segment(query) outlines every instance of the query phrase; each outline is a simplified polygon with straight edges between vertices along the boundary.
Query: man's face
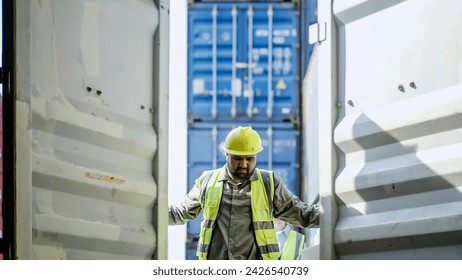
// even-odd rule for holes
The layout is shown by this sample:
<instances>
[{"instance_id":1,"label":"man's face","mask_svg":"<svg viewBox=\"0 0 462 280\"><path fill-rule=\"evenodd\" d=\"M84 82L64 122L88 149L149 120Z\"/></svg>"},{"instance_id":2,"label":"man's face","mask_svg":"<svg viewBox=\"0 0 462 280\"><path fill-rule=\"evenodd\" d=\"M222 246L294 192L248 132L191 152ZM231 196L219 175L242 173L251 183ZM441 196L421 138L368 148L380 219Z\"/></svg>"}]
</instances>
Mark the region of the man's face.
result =
<instances>
[{"instance_id":1,"label":"man's face","mask_svg":"<svg viewBox=\"0 0 462 280\"><path fill-rule=\"evenodd\" d=\"M247 155L243 156L239 155L235 155L229 154L227 158L229 159L227 161L228 167L234 178L241 180L247 179L254 170L256 165L256 155Z\"/></svg>"}]
</instances>

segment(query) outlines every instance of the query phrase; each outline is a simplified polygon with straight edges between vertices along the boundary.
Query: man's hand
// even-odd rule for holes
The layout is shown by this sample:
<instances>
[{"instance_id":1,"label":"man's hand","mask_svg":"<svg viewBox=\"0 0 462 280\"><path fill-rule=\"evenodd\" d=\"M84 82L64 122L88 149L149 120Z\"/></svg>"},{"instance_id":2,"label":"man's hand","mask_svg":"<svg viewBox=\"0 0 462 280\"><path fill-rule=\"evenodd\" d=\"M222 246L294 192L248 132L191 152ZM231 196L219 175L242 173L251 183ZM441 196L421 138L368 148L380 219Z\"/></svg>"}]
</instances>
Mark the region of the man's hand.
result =
<instances>
[{"instance_id":1,"label":"man's hand","mask_svg":"<svg viewBox=\"0 0 462 280\"><path fill-rule=\"evenodd\" d=\"M311 228L315 227L319 227L320 214L321 214L319 205L315 204L312 204L310 208L311 213L308 227ZM317 199L318 201L319 199L319 195Z\"/></svg>"}]
</instances>

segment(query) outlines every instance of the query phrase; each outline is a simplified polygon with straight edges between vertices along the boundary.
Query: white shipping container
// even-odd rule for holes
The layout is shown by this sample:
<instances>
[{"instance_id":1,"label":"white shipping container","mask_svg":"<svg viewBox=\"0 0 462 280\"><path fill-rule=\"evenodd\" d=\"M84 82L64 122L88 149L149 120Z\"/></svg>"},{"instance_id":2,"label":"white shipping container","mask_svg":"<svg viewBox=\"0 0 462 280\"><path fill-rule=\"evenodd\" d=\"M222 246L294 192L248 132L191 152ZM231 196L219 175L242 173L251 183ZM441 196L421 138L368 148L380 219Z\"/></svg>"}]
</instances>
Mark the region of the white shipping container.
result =
<instances>
[{"instance_id":1,"label":"white shipping container","mask_svg":"<svg viewBox=\"0 0 462 280\"><path fill-rule=\"evenodd\" d=\"M312 201L319 193L323 211L320 230L309 236L311 242L318 245L305 250L304 257L326 259L462 259L462 32L462 2L455 0L438 1L434 0L343 0L339 1L318 1L318 24L310 27L312 43L316 45L304 83L304 172L306 195Z\"/></svg>"},{"instance_id":2,"label":"white shipping container","mask_svg":"<svg viewBox=\"0 0 462 280\"><path fill-rule=\"evenodd\" d=\"M169 1L134 0L130 1L113 0L83 1L42 0L38 1L15 1L15 93L16 159L15 163L16 221L15 259L167 259L167 252L168 73L169 13Z\"/></svg>"}]
</instances>

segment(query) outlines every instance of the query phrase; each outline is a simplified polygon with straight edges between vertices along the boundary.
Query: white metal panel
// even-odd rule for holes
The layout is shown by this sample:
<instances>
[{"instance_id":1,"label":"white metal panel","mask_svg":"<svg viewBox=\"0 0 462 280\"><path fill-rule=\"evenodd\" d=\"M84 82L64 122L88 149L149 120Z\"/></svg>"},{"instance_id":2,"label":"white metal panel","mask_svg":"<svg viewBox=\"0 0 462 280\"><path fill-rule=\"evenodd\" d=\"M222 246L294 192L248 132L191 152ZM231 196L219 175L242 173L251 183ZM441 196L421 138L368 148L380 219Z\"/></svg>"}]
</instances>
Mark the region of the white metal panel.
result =
<instances>
[{"instance_id":1,"label":"white metal panel","mask_svg":"<svg viewBox=\"0 0 462 280\"><path fill-rule=\"evenodd\" d=\"M437 1L383 1L335 1L334 6L338 29L339 121L334 131L335 144L339 149L339 173L335 180L335 191L339 206L339 218L334 231L334 244L339 258L344 259L439 259L462 258L460 247L462 243L462 117L462 103L460 69L462 58L462 33L458 32L462 23L462 2L453 0Z\"/></svg>"},{"instance_id":2,"label":"white metal panel","mask_svg":"<svg viewBox=\"0 0 462 280\"><path fill-rule=\"evenodd\" d=\"M412 0L404 1L391 1L375 0L373 1L334 1L334 7L339 24L339 68L341 93L345 100L345 112L360 111L455 85L461 83L460 76L462 60L462 36L458 35L459 28L462 24L462 13L459 0L435 1L431 0L419 1ZM354 2L365 2L369 4L358 4Z\"/></svg>"},{"instance_id":3,"label":"white metal panel","mask_svg":"<svg viewBox=\"0 0 462 280\"><path fill-rule=\"evenodd\" d=\"M462 24L462 2L454 0L437 1L433 0L344 0L340 1L318 1L318 26L327 26L326 38L317 42L304 85L304 102L305 170L307 193L311 200L319 189L323 213L321 218L320 245L307 250L305 255L316 256L318 249L320 259L462 259L462 253L462 96L462 33L457 31ZM329 176L329 170L337 170L337 174ZM335 149L332 154L326 145L330 145ZM329 118L335 119L337 123L328 123Z\"/></svg>"},{"instance_id":4,"label":"white metal panel","mask_svg":"<svg viewBox=\"0 0 462 280\"><path fill-rule=\"evenodd\" d=\"M159 11L153 1L146 0L128 1L76 1L47 0L45 1L17 1L17 88L18 126L16 138L21 139L16 151L24 156L17 159L18 180L17 184L18 202L18 259L149 259L157 252L157 230L152 226L159 207L166 207L166 201L155 204L159 190L153 176L155 156L158 151L158 126L158 105L168 109L168 104L156 104L156 95L167 93L165 89L155 85L157 72L155 62L166 63L157 59L155 49L161 44L155 43L155 33L159 31ZM166 232L166 224L156 224ZM168 74L168 63L164 67Z\"/></svg>"}]
</instances>

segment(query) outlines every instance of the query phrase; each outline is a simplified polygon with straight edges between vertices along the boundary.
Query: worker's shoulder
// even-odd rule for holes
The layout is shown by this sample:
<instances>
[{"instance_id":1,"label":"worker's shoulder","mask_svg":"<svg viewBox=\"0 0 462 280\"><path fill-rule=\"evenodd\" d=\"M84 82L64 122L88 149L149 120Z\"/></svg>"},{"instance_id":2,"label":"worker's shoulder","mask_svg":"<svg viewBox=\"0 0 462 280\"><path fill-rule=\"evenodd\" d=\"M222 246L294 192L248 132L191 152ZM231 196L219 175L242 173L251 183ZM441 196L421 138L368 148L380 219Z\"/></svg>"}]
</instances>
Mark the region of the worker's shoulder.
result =
<instances>
[{"instance_id":1,"label":"worker's shoulder","mask_svg":"<svg viewBox=\"0 0 462 280\"><path fill-rule=\"evenodd\" d=\"M263 173L267 174L265 173L269 173L273 172L273 171L260 168L255 168L258 169L263 175Z\"/></svg>"},{"instance_id":2,"label":"worker's shoulder","mask_svg":"<svg viewBox=\"0 0 462 280\"><path fill-rule=\"evenodd\" d=\"M266 181L270 178L272 177L275 182L279 182L280 181L280 177L273 171L272 170L262 169L258 168L258 169L260 172L264 181Z\"/></svg>"},{"instance_id":3,"label":"worker's shoulder","mask_svg":"<svg viewBox=\"0 0 462 280\"><path fill-rule=\"evenodd\" d=\"M258 169L262 175L263 176L270 176L270 174L274 174L274 176L277 176L274 171L265 169L258 168Z\"/></svg>"}]
</instances>

